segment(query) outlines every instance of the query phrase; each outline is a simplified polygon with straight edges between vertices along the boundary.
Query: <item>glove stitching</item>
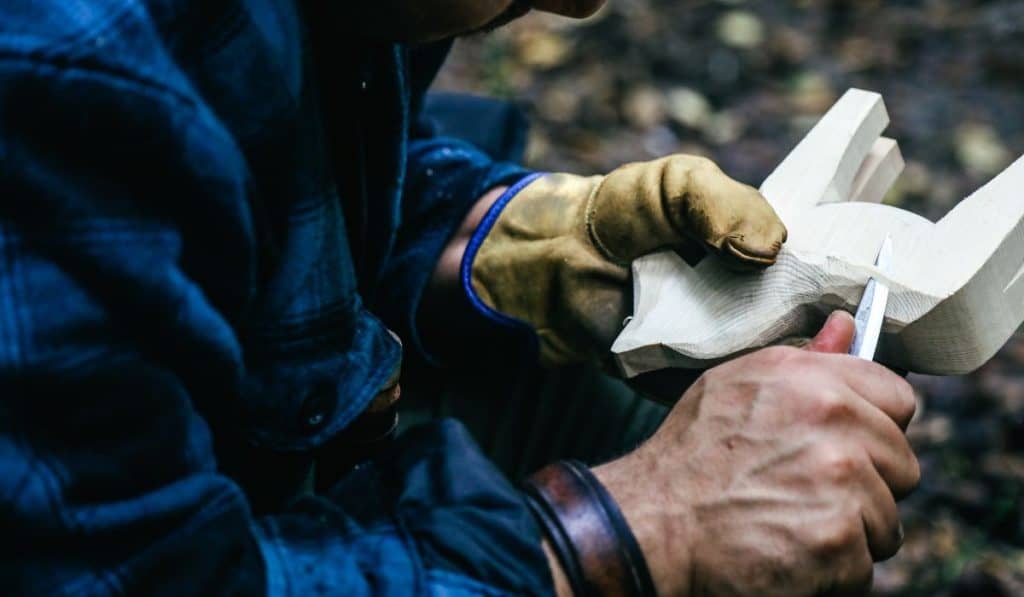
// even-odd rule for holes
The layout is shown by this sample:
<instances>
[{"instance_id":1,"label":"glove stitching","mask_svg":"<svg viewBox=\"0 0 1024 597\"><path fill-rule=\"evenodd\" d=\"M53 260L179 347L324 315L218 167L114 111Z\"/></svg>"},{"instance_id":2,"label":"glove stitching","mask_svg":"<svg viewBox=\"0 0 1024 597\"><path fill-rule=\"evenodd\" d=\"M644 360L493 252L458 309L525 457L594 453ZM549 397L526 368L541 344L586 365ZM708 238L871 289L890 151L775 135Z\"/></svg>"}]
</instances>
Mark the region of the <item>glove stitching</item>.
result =
<instances>
[{"instance_id":1,"label":"glove stitching","mask_svg":"<svg viewBox=\"0 0 1024 597\"><path fill-rule=\"evenodd\" d=\"M624 267L629 267L629 262L618 258L601 240L598 235L594 226L593 217L596 207L596 197L607 177L602 177L602 179L595 184L586 201L584 219L586 231L592 243L601 255L606 259L617 265Z\"/></svg>"}]
</instances>

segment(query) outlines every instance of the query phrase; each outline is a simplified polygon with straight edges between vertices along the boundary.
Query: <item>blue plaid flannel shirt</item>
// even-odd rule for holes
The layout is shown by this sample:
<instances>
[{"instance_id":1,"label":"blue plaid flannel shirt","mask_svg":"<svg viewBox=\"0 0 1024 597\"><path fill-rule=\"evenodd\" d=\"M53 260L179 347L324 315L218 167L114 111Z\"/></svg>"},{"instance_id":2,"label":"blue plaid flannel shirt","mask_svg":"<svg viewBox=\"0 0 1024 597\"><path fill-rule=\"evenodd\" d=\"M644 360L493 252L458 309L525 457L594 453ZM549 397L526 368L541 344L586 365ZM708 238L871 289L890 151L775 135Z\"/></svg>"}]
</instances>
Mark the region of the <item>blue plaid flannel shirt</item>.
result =
<instances>
[{"instance_id":1,"label":"blue plaid flannel shirt","mask_svg":"<svg viewBox=\"0 0 1024 597\"><path fill-rule=\"evenodd\" d=\"M416 124L417 107L447 48L356 42L342 2L283 0L8 0L0 4L0 522L0 594L70 594L525 594L551 591L536 527L517 492L483 459L461 426L448 421L411 432L324 495L301 498L285 511L258 513L227 461L246 463L259 472L264 454L306 455L347 426L364 408L396 366L401 351L384 326L397 330L410 350L422 350L413 323L419 298L441 249L475 199L496 185L513 183L527 173L515 165L495 162L468 144L434 136Z\"/></svg>"}]
</instances>

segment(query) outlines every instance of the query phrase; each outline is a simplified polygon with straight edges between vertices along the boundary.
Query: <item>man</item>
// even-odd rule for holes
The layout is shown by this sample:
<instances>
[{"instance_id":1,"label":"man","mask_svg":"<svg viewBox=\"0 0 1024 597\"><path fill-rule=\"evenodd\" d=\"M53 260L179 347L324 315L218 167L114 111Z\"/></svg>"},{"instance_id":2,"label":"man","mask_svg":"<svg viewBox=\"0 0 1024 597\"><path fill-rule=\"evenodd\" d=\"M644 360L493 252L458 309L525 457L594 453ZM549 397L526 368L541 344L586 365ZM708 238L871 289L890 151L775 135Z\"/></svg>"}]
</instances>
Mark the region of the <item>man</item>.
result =
<instances>
[{"instance_id":1,"label":"man","mask_svg":"<svg viewBox=\"0 0 1024 597\"><path fill-rule=\"evenodd\" d=\"M383 0L376 2L268 0L17 0L0 5L1 372L0 460L4 554L0 578L5 594L528 594L549 593L774 594L857 593L869 586L872 561L894 554L902 540L894 501L917 482L917 464L902 433L914 409L908 384L879 366L843 355L852 331L849 315L833 316L807 350L773 347L710 370L685 394L656 434L635 452L591 470L560 462L531 478L528 499L484 460L459 424L447 421L411 430L349 473L348 466L396 398L400 348L389 326L411 351L425 351L418 320L490 321L492 333L536 338L540 359L551 365L604 359L627 305L629 259L656 248L706 246L745 270L770 266L784 239L784 228L757 192L728 178L707 160L682 155L620 168L604 177L542 176L491 160L471 146L425 134L411 123L444 50L429 42L502 22L533 8L579 17L598 9L603 0ZM431 299L455 288L459 300Z\"/></svg>"}]
</instances>

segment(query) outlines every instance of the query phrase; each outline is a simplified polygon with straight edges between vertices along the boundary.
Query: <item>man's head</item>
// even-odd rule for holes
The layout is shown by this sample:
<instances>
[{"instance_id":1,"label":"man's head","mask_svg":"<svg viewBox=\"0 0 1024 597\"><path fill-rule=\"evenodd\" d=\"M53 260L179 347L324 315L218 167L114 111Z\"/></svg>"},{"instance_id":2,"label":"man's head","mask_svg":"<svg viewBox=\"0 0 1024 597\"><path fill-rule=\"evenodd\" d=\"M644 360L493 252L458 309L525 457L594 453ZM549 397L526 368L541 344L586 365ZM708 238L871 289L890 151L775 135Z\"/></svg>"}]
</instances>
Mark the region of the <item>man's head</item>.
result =
<instances>
[{"instance_id":1,"label":"man's head","mask_svg":"<svg viewBox=\"0 0 1024 597\"><path fill-rule=\"evenodd\" d=\"M358 30L372 37L397 41L424 42L497 27L534 9L580 19L589 16L598 10L607 0L370 0L353 2L352 8Z\"/></svg>"}]
</instances>

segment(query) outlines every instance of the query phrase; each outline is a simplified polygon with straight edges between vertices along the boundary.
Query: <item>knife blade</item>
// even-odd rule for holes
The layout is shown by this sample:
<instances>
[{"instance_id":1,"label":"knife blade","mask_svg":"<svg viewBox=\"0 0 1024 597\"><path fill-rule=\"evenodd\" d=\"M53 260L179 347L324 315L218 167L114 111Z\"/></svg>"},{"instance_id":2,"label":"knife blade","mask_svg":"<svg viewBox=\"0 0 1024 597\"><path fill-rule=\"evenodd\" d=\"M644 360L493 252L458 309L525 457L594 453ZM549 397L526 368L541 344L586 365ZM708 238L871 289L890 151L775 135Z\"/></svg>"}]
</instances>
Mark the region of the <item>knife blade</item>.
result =
<instances>
[{"instance_id":1,"label":"knife blade","mask_svg":"<svg viewBox=\"0 0 1024 597\"><path fill-rule=\"evenodd\" d=\"M887 284L875 277L871 277L865 286L865 290L855 315L855 337L850 349L849 354L868 360L873 360L875 355L887 306L889 294L889 288ZM878 253L874 264L879 272L884 274L890 271L893 249L892 238L888 234L883 241Z\"/></svg>"}]
</instances>

